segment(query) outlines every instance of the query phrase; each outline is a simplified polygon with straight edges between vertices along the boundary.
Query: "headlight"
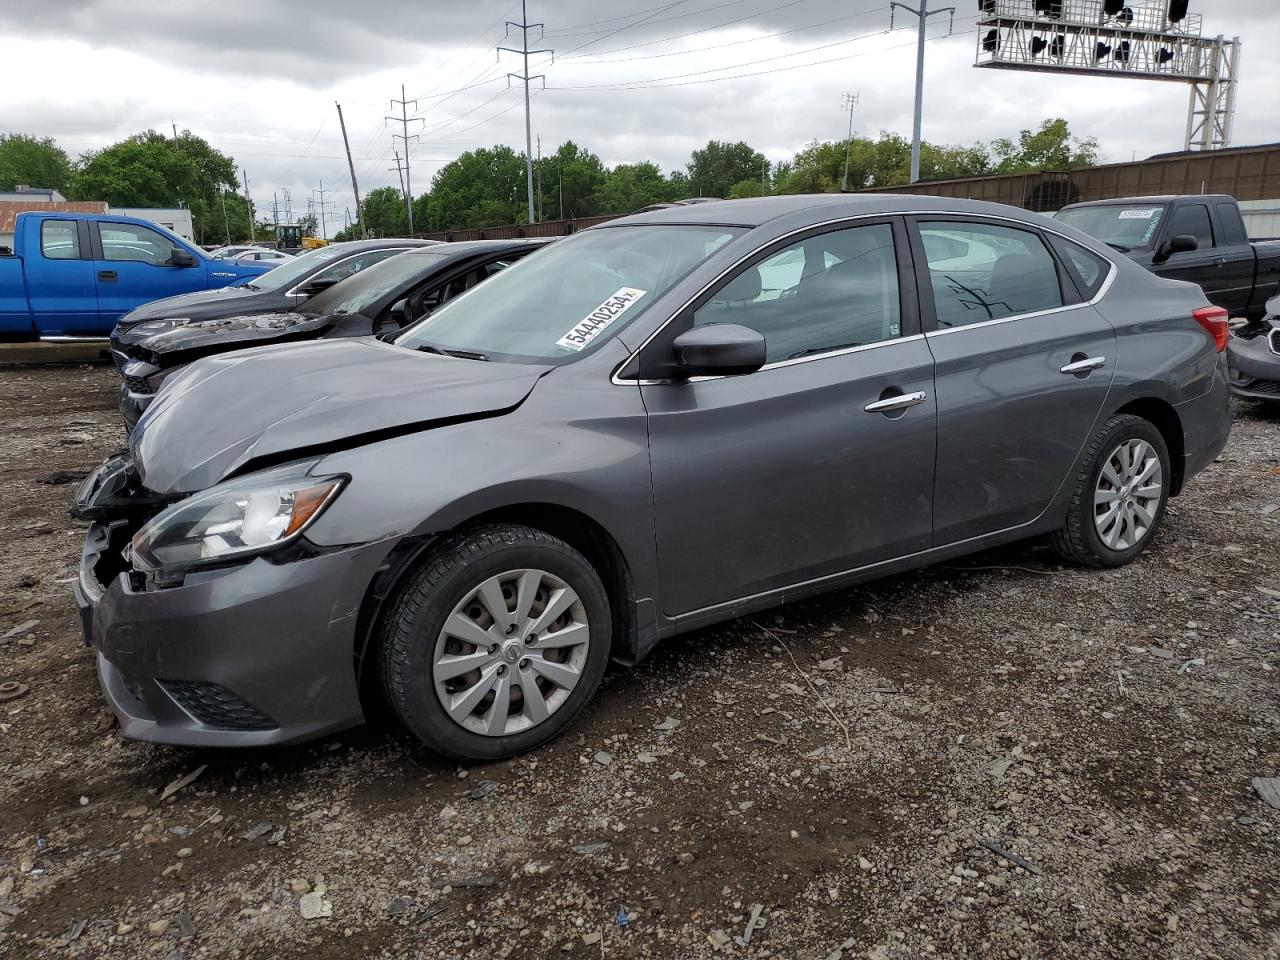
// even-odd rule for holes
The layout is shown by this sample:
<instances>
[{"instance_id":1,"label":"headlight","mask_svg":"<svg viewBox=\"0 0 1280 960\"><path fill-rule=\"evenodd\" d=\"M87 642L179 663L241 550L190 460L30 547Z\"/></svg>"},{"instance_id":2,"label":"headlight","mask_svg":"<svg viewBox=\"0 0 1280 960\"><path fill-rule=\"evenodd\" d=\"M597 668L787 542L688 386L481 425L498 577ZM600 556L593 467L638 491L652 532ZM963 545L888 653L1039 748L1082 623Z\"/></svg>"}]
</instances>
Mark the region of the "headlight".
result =
<instances>
[{"instance_id":1,"label":"headlight","mask_svg":"<svg viewBox=\"0 0 1280 960\"><path fill-rule=\"evenodd\" d=\"M338 493L347 478L298 476L296 466L287 472L275 471L221 484L169 507L144 525L133 537L131 550L135 566L141 569L182 568L250 556L294 540L319 515Z\"/></svg>"},{"instance_id":2,"label":"headlight","mask_svg":"<svg viewBox=\"0 0 1280 960\"><path fill-rule=\"evenodd\" d=\"M176 327L190 322L189 318L172 318L148 320L133 326L129 332L145 335L152 335L170 330Z\"/></svg>"}]
</instances>

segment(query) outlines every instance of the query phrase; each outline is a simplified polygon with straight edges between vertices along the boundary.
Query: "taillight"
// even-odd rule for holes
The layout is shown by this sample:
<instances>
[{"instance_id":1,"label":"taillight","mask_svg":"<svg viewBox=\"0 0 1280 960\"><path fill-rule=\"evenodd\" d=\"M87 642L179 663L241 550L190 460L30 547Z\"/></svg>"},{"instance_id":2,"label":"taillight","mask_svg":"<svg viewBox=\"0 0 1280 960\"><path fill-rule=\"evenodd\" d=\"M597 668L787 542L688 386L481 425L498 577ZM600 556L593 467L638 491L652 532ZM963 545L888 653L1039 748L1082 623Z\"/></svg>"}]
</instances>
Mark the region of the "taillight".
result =
<instances>
[{"instance_id":1,"label":"taillight","mask_svg":"<svg viewBox=\"0 0 1280 960\"><path fill-rule=\"evenodd\" d=\"M1226 309L1215 306L1208 306L1193 310L1192 316L1210 335L1213 339L1217 353L1224 351L1227 345L1229 334L1229 315Z\"/></svg>"}]
</instances>

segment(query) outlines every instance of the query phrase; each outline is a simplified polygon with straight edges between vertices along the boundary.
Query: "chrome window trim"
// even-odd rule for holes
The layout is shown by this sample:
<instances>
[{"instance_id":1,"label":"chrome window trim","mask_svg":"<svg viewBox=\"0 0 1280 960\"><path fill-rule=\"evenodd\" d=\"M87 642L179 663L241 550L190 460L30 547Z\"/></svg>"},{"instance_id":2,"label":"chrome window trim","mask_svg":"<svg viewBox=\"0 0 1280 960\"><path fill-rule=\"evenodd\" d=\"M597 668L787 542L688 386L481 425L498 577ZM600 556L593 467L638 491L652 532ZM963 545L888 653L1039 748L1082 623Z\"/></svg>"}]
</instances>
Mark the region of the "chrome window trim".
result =
<instances>
[{"instance_id":1,"label":"chrome window trim","mask_svg":"<svg viewBox=\"0 0 1280 960\"><path fill-rule=\"evenodd\" d=\"M322 267L305 280L301 281L292 288L285 292L285 296L305 296L298 291L312 278L321 272L332 267L337 266L363 254L372 251L362 250L351 253L347 256L328 263ZM378 252L389 249L394 250L397 254L417 248L413 247L392 248L375 248Z\"/></svg>"},{"instance_id":2,"label":"chrome window trim","mask_svg":"<svg viewBox=\"0 0 1280 960\"><path fill-rule=\"evenodd\" d=\"M624 386L658 385L673 382L669 380L622 379L617 374L638 357L641 352L698 298L766 247L789 238L815 229L863 220L881 220L895 217L926 216L961 217L1009 223L1021 228L1049 233L1082 247L1079 241L1051 227L994 214L923 210L868 213L836 218L809 224L778 236L746 253L724 269L692 295L662 323L611 372L611 383ZM765 365L757 373L780 366L825 359L889 344L927 338L941 334L1094 306L1108 293L1118 273L1117 265L1112 258L1083 247L1108 263L1108 275L1092 299L1043 311L1015 315L888 340ZM689 378L686 382L702 382L726 378L724 374Z\"/></svg>"}]
</instances>

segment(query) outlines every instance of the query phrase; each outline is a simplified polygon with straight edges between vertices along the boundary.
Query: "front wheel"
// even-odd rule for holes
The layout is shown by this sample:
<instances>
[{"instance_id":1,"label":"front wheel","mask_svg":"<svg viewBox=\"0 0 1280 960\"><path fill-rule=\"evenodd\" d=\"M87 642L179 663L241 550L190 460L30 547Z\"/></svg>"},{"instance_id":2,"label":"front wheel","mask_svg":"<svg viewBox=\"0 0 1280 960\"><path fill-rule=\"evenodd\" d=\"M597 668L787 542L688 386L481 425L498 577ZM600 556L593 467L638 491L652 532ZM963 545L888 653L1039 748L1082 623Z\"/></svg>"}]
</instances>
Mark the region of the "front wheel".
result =
<instances>
[{"instance_id":1,"label":"front wheel","mask_svg":"<svg viewBox=\"0 0 1280 960\"><path fill-rule=\"evenodd\" d=\"M1110 418L1092 440L1077 474L1065 524L1053 537L1053 546L1063 558L1091 567L1119 567L1137 557L1153 539L1166 511L1171 475L1169 455L1163 436L1149 421L1133 415L1120 415Z\"/></svg>"},{"instance_id":2,"label":"front wheel","mask_svg":"<svg viewBox=\"0 0 1280 960\"><path fill-rule=\"evenodd\" d=\"M476 528L442 542L401 589L385 623L381 655L382 684L391 705L406 726L428 746L441 754L468 760L495 760L539 746L558 734L592 697L604 674L611 643L611 612L606 590L589 562L568 544L541 531L515 524Z\"/></svg>"}]
</instances>

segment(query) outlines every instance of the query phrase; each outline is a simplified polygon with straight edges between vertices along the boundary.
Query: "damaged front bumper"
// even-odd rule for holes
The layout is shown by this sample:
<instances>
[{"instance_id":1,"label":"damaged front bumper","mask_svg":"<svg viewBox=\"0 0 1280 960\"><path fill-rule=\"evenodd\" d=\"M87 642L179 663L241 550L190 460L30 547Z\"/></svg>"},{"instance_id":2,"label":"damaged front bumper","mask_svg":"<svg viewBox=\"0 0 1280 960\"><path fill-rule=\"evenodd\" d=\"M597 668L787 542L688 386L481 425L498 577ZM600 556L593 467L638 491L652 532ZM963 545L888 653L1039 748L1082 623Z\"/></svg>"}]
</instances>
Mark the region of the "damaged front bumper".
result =
<instances>
[{"instance_id":1,"label":"damaged front bumper","mask_svg":"<svg viewBox=\"0 0 1280 960\"><path fill-rule=\"evenodd\" d=\"M191 746L259 746L304 740L362 723L355 655L359 614L366 591L394 542L388 541L327 551L293 551L285 561L262 555L236 565L190 572L179 583L161 588L149 583L130 568L125 549L141 520L95 518L86 538L74 591L86 642L96 650L101 687L127 738ZM92 504L78 505L92 514Z\"/></svg>"},{"instance_id":2,"label":"damaged front bumper","mask_svg":"<svg viewBox=\"0 0 1280 960\"><path fill-rule=\"evenodd\" d=\"M1280 328L1269 323L1264 329L1238 330L1229 338L1226 352L1230 374L1230 385L1233 394L1238 397L1257 400L1280 402ZM1253 335L1242 335L1247 332Z\"/></svg>"}]
</instances>

